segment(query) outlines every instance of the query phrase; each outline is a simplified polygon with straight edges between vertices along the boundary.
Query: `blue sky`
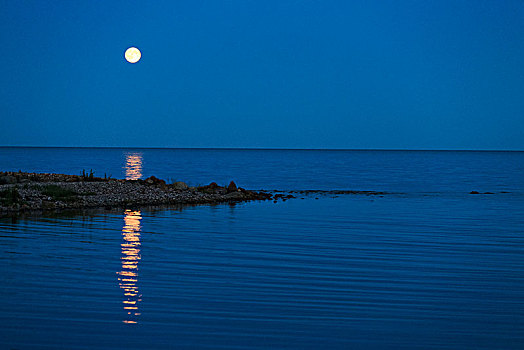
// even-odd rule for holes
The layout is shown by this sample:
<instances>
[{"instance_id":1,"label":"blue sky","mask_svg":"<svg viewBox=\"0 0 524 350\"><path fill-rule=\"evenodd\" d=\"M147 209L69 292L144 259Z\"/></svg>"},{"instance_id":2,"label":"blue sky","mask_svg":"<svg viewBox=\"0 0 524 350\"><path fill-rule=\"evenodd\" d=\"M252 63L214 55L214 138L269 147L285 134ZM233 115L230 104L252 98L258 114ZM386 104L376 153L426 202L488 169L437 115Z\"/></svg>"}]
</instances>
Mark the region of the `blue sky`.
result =
<instances>
[{"instance_id":1,"label":"blue sky","mask_svg":"<svg viewBox=\"0 0 524 350\"><path fill-rule=\"evenodd\" d=\"M382 149L524 149L524 1L459 1L367 1L1 1L0 22L0 145L59 146L189 147L318 148ZM137 46L142 52L142 60L136 64L128 64L122 55L129 46Z\"/></svg>"}]
</instances>

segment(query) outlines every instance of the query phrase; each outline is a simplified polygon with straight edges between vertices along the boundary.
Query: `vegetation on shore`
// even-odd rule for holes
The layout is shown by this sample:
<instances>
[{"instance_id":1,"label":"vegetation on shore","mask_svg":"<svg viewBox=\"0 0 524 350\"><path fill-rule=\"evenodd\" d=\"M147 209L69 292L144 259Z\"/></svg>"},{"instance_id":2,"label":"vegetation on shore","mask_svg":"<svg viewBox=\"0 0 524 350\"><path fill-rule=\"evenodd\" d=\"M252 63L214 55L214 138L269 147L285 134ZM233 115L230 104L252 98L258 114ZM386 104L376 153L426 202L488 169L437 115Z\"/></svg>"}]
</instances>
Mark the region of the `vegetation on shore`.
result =
<instances>
[{"instance_id":1,"label":"vegetation on shore","mask_svg":"<svg viewBox=\"0 0 524 350\"><path fill-rule=\"evenodd\" d=\"M12 206L20 203L22 200L17 188L16 187L12 187L4 190L0 191L0 205L5 206Z\"/></svg>"}]
</instances>

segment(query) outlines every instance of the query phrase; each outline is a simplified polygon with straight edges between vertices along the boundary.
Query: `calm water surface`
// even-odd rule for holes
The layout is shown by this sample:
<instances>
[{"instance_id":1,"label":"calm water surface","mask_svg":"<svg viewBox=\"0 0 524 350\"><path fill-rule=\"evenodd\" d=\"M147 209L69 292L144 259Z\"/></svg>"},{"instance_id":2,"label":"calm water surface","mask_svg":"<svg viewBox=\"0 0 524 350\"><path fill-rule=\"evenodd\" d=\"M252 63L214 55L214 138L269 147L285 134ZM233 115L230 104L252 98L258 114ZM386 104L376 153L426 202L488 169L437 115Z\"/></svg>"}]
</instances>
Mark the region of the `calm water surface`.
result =
<instances>
[{"instance_id":1,"label":"calm water surface","mask_svg":"<svg viewBox=\"0 0 524 350\"><path fill-rule=\"evenodd\" d=\"M354 196L310 196L278 203L266 202L156 210L131 210L84 215L0 219L0 349L188 348L266 348L517 349L524 347L524 152L257 151L225 150L54 149L0 148L0 169L74 173L92 169L96 175L135 178L154 176L198 183L234 181L246 188L383 190L393 193L382 197ZM468 195L471 190L495 193L488 195Z\"/></svg>"}]
</instances>

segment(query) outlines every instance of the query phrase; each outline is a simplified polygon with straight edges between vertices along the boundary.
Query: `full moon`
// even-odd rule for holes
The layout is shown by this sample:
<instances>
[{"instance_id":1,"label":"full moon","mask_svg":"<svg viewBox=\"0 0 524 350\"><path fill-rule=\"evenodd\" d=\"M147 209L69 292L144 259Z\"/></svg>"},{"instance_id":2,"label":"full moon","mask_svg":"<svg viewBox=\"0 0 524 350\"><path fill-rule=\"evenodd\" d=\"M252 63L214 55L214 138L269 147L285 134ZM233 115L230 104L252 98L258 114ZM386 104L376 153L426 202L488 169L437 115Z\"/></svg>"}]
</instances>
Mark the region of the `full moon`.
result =
<instances>
[{"instance_id":1,"label":"full moon","mask_svg":"<svg viewBox=\"0 0 524 350\"><path fill-rule=\"evenodd\" d=\"M141 57L141 53L140 50L135 47L129 47L125 52L125 58L128 62L133 63L135 63L139 61Z\"/></svg>"}]
</instances>

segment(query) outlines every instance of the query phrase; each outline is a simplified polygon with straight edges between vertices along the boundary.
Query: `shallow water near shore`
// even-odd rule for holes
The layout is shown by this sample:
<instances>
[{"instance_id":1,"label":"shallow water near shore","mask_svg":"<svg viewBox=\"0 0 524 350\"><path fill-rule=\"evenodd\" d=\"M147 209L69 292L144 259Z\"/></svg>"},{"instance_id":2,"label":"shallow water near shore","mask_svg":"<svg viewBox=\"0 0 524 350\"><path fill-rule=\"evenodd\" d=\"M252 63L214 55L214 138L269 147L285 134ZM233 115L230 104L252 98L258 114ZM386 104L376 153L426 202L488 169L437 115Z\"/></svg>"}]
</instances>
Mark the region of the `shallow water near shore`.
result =
<instances>
[{"instance_id":1,"label":"shallow water near shore","mask_svg":"<svg viewBox=\"0 0 524 350\"><path fill-rule=\"evenodd\" d=\"M524 345L524 152L454 152L173 150L0 148L0 169L75 174L92 168L97 175L110 174L114 177L149 176L199 183L236 181L242 187L257 189L334 189L384 191L392 193L384 196L313 194L283 202L253 202L239 204L139 210L81 215L0 219L0 347L21 349L172 348L303 348L521 349ZM469 195L472 190L494 194Z\"/></svg>"}]
</instances>

